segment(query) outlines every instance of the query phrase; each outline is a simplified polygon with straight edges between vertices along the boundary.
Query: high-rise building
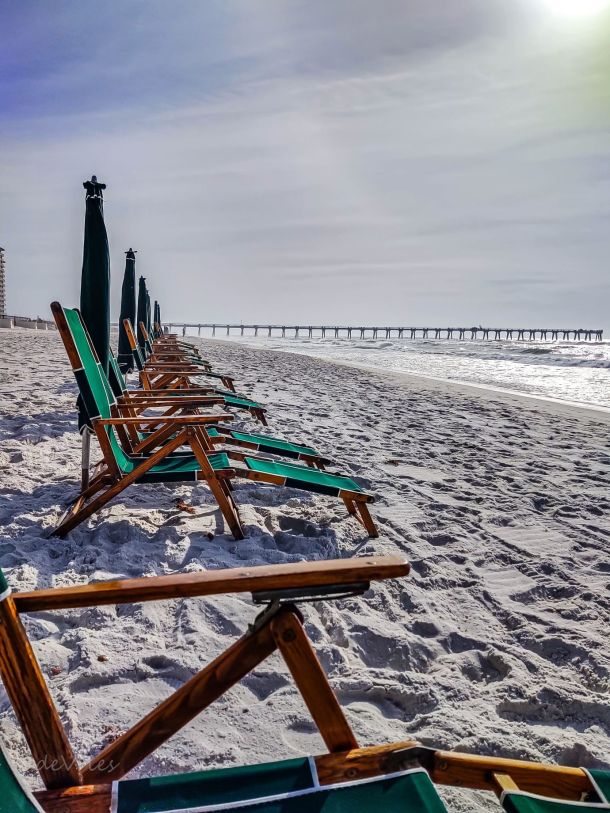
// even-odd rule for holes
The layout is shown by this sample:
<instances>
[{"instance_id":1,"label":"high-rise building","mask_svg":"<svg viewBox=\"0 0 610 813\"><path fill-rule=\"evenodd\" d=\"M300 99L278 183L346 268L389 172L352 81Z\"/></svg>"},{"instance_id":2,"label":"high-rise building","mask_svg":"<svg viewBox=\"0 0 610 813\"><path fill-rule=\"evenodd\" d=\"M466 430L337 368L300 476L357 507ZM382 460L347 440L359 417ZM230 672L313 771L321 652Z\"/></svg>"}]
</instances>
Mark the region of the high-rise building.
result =
<instances>
[{"instance_id":1,"label":"high-rise building","mask_svg":"<svg viewBox=\"0 0 610 813\"><path fill-rule=\"evenodd\" d=\"M4 315L6 311L6 300L5 277L5 262L4 249L0 246L0 316Z\"/></svg>"}]
</instances>

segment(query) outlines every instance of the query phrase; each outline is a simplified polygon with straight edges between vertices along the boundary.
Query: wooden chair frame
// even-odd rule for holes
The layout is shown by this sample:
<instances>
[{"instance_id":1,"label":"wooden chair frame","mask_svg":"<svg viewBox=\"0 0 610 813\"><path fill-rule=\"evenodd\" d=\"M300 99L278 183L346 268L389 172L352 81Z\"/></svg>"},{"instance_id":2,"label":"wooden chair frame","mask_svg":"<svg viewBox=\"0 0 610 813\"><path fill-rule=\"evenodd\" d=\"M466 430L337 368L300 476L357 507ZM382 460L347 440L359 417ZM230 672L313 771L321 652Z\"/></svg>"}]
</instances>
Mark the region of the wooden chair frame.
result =
<instances>
[{"instance_id":1,"label":"wooden chair frame","mask_svg":"<svg viewBox=\"0 0 610 813\"><path fill-rule=\"evenodd\" d=\"M153 392L129 390L119 396L115 395L118 405L124 409L124 414L130 417L136 417L150 408L171 405L160 417L160 426L164 417L198 411L199 406L224 403L223 396L207 395L208 390L204 388L201 404L197 404L196 400L201 390L190 388L186 396L183 389L171 390L166 389ZM241 452L232 449L226 451L232 459L244 461L245 456L258 453L257 443L234 439L229 428L218 424L213 427L219 432L219 436L207 436L214 446L233 445L250 451ZM134 426L128 429L128 442L125 448L131 453L141 453L152 448L147 440L141 441ZM309 466L324 471L331 461L323 456L300 453L297 460L305 463ZM156 445L160 445L173 434L173 429L168 429L166 433L158 434ZM97 355L95 349L91 343L91 350Z\"/></svg>"},{"instance_id":2,"label":"wooden chair frame","mask_svg":"<svg viewBox=\"0 0 610 813\"><path fill-rule=\"evenodd\" d=\"M206 452L213 452L213 448L203 428L206 424L232 420L233 416L228 413L213 414L148 416L124 414L120 404L115 410L117 414L108 419L92 418L91 422L101 450L103 457L87 487L82 491L54 529L52 534L63 536L148 472L152 468L181 447L189 445L200 466L200 472L196 473L197 478L206 481L235 537L239 539L244 538L236 505L231 493L229 479L234 476L234 469L225 469L217 474L210 464ZM130 447L139 453L152 452L127 475L122 473L117 465L107 432L106 427L116 428L119 440L126 448ZM72 368L79 371L81 363L62 309L59 303L52 303L52 309L58 329L64 342ZM154 429L148 438L134 446L128 431L148 427ZM200 405L200 399L196 398L182 405L181 397L174 402L176 407L194 408ZM162 406L168 406L172 399L162 399ZM151 398L147 405L153 406L155 400ZM153 451L163 439L164 445Z\"/></svg>"},{"instance_id":3,"label":"wooden chair frame","mask_svg":"<svg viewBox=\"0 0 610 813\"><path fill-rule=\"evenodd\" d=\"M578 768L453 752L423 746L414 740L360 748L305 633L300 612L287 597L308 600L315 594L322 600L365 591L371 581L406 576L410 567L403 557L374 557L211 571L97 583L12 594L9 588L0 593L0 674L46 789L35 794L46 813L110 813L111 781L124 775L277 649L281 653L329 751L314 758L321 786L385 775L419 766L424 767L436 784L501 793L516 789L557 799L579 801L595 791L586 772ZM79 767L20 617L23 613L228 594L249 592L267 606L240 639L85 765Z\"/></svg>"},{"instance_id":4,"label":"wooden chair frame","mask_svg":"<svg viewBox=\"0 0 610 813\"><path fill-rule=\"evenodd\" d=\"M194 387L192 383L192 378L206 374L206 372L197 366L184 364L180 365L173 362L158 362L151 366L146 361L144 369L139 370L140 383L144 390L157 393L169 391L176 392L182 392L186 389L195 392L215 392L214 387L202 388L198 385ZM125 330L131 350L135 354L138 346L134 331L129 319L124 319ZM248 410L258 421L267 426L267 422L264 408L252 406ZM221 380L224 386L235 394L234 379L220 375Z\"/></svg>"},{"instance_id":5,"label":"wooden chair frame","mask_svg":"<svg viewBox=\"0 0 610 813\"><path fill-rule=\"evenodd\" d=\"M181 353L179 358L175 358L170 355L160 358L154 358L154 354L144 361L144 369L140 371L140 378L142 385L145 389L160 389L175 385L189 387L191 377L202 376L213 372L210 364L197 365L189 363ZM134 354L138 345L134 330L129 319L124 319L123 323L131 350ZM231 392L235 392L234 379L229 376L221 374L214 374L219 377L223 385ZM140 327L146 337L148 336L145 326L140 321Z\"/></svg>"},{"instance_id":6,"label":"wooden chair frame","mask_svg":"<svg viewBox=\"0 0 610 813\"><path fill-rule=\"evenodd\" d=\"M264 473L248 468L214 470L208 459L208 454L214 454L215 448L205 429L206 424L230 420L234 417L228 413L213 414L145 416L138 414L131 404L131 410L124 415L125 405L118 405L111 418L89 417L103 456L88 485L79 495L62 517L52 532L53 535L63 536L102 507L128 487L139 480L151 469L182 446L189 446L200 466L199 471L193 473L193 480L206 481L235 539L243 539L244 535L236 503L232 495L230 480L237 476L254 481L283 486L288 485L286 476ZM349 514L359 521L371 537L378 537L378 531L366 504L375 500L372 496L358 491L341 490L337 494L343 501ZM81 370L82 363L61 305L55 302L51 306L59 332L63 339L72 368L76 372ZM147 454L146 458L136 465L129 474L122 472L117 464L106 427L117 432L118 439L127 453ZM187 395L183 405L180 395L170 409L188 406L194 409L199 404L196 397L191 404ZM133 430L151 428L151 434L141 442ZM232 450L224 452L230 458L243 460L245 454ZM89 340L90 351L97 360L95 349ZM162 406L172 403L172 399L162 399Z\"/></svg>"},{"instance_id":7,"label":"wooden chair frame","mask_svg":"<svg viewBox=\"0 0 610 813\"><path fill-rule=\"evenodd\" d=\"M39 800L48 811L109 810L110 782L120 779L276 650L281 654L331 754L352 751L359 746L303 627L303 619L294 601L330 600L367 591L371 581L408 575L409 566L404 557L370 557L366 558L222 570L106 582L12 594L9 588L0 593L0 675L47 791L38 794ZM84 766L79 766L19 615L23 613L56 611L61 609L251 592L254 600L267 606L237 641Z\"/></svg>"}]
</instances>

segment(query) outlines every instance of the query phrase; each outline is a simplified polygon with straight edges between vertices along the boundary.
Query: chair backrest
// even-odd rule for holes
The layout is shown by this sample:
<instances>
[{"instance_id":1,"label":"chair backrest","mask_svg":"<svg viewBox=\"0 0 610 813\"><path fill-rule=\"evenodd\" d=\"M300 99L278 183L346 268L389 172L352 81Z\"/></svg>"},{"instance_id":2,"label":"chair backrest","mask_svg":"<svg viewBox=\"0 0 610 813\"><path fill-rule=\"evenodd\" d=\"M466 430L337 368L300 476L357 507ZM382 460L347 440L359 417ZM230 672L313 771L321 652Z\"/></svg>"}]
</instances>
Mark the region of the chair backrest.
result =
<instances>
[{"instance_id":1,"label":"chair backrest","mask_svg":"<svg viewBox=\"0 0 610 813\"><path fill-rule=\"evenodd\" d=\"M127 392L127 386L126 381L111 347L109 349L109 373L108 378L113 393L116 398L118 398Z\"/></svg>"},{"instance_id":2,"label":"chair backrest","mask_svg":"<svg viewBox=\"0 0 610 813\"><path fill-rule=\"evenodd\" d=\"M95 426L95 420L101 418L111 418L117 402L107 377L98 358L79 310L64 308L57 302L53 302L51 307L58 328L71 363L74 375L89 418ZM105 428L116 463L122 468L128 463L129 459L123 450L112 426L110 426Z\"/></svg>"},{"instance_id":3,"label":"chair backrest","mask_svg":"<svg viewBox=\"0 0 610 813\"><path fill-rule=\"evenodd\" d=\"M144 339L144 345L146 352L147 356L151 355L153 351L152 345L149 334L144 322L140 321L139 323L141 332Z\"/></svg>"},{"instance_id":4,"label":"chair backrest","mask_svg":"<svg viewBox=\"0 0 610 813\"><path fill-rule=\"evenodd\" d=\"M133 355L137 367L140 372L144 369L144 359L143 357L135 335L133 327L129 319L125 318L123 322L125 330Z\"/></svg>"},{"instance_id":5,"label":"chair backrest","mask_svg":"<svg viewBox=\"0 0 610 813\"><path fill-rule=\"evenodd\" d=\"M8 758L0 742L0 809L12 813L44 813L43 809L37 802Z\"/></svg>"}]
</instances>

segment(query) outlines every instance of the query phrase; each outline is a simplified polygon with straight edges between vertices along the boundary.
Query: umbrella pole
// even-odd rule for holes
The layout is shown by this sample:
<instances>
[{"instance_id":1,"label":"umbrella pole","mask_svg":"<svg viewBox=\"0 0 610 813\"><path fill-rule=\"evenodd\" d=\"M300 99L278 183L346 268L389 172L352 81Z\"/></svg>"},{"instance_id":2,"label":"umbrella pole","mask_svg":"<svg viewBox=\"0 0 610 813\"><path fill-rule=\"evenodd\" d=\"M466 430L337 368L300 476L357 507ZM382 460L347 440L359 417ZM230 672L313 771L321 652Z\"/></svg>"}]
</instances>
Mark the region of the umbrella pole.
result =
<instances>
[{"instance_id":1,"label":"umbrella pole","mask_svg":"<svg viewBox=\"0 0 610 813\"><path fill-rule=\"evenodd\" d=\"M88 487L89 483L90 450L90 440L91 434L88 428L84 427L81 437L82 441L82 458L81 469L82 467L81 488L83 491Z\"/></svg>"}]
</instances>

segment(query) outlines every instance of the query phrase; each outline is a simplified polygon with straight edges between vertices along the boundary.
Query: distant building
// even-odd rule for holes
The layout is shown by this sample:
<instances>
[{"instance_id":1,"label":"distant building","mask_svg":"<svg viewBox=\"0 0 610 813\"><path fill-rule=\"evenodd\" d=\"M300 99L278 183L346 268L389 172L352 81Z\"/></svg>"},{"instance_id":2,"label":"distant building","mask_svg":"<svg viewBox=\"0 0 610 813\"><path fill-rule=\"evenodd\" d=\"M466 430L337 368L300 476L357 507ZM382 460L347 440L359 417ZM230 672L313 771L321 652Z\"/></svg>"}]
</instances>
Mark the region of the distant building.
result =
<instances>
[{"instance_id":1,"label":"distant building","mask_svg":"<svg viewBox=\"0 0 610 813\"><path fill-rule=\"evenodd\" d=\"M4 249L0 246L0 317L6 313L6 299L5 276L5 262Z\"/></svg>"}]
</instances>

